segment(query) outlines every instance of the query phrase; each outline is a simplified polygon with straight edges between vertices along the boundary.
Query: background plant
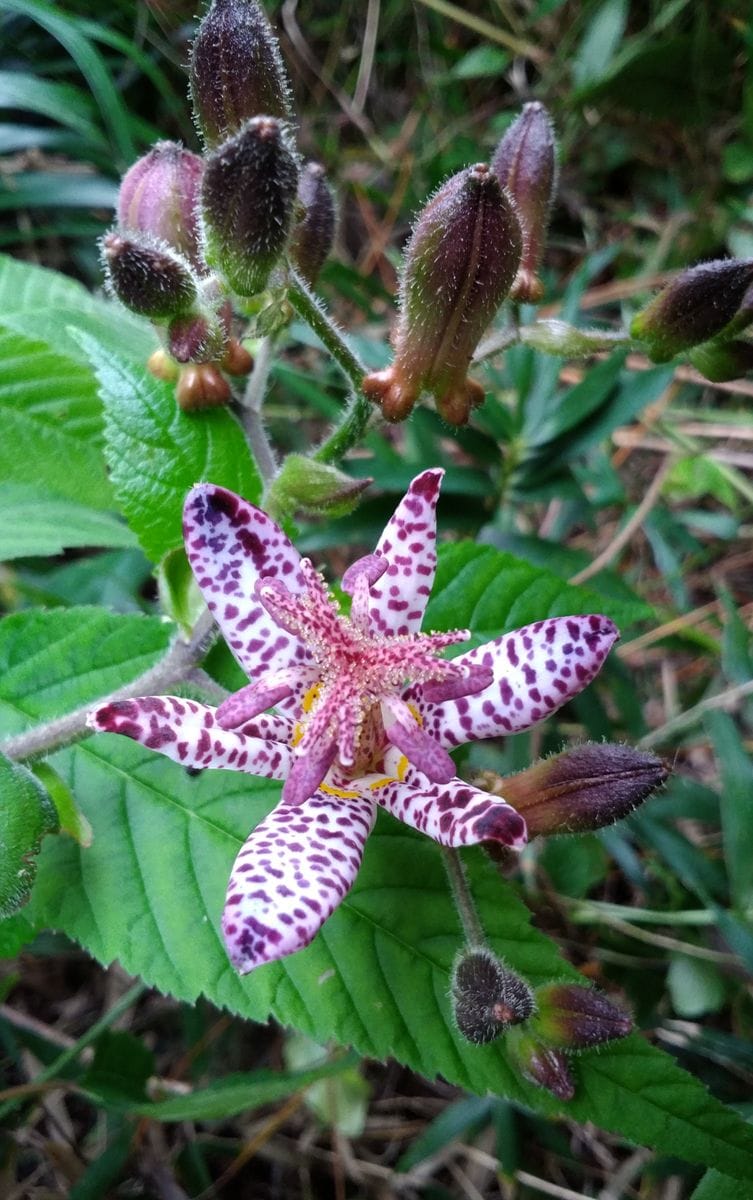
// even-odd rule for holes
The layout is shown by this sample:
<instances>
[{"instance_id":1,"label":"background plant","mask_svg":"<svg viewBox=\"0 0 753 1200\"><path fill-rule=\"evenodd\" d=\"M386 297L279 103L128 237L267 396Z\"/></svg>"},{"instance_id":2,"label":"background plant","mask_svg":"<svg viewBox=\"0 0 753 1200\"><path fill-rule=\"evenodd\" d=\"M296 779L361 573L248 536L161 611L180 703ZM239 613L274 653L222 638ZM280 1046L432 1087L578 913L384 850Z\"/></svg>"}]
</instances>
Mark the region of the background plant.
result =
<instances>
[{"instance_id":1,"label":"background plant","mask_svg":"<svg viewBox=\"0 0 753 1200\"><path fill-rule=\"evenodd\" d=\"M626 629L623 647L599 694L583 696L555 728L481 749L466 769L514 770L573 734L638 739L675 757L676 777L664 795L614 831L535 848L514 885L589 977L626 988L640 1022L727 1102L747 1101L750 955L748 855L750 646L747 626L748 384L704 390L687 368L613 356L587 369L539 356L524 345L493 361L485 381L494 394L468 430L453 435L425 408L397 433L373 431L347 471L374 477L382 491L344 521L305 524L298 544L341 565L347 546L369 543L405 482L425 465L448 464L446 532L476 536L481 544L450 546L444 558L432 621L437 627L472 621L480 636L569 604L565 580L586 583ZM335 25L331 13L288 6L282 26L303 121L300 142L336 170L344 213L338 257L325 268L321 284L370 367L384 366L384 325L407 216L439 180L493 147L530 81L555 114L562 141L563 176L546 267L547 297L567 319L606 325L630 314L669 270L706 255L748 254L748 14L730 4L711 14L699 5L639 7L620 4L542 5L525 13L392 5L348 8ZM168 404L168 391L140 371L151 335L71 282L7 262L3 274L3 465L6 547L3 697L10 734L93 699L146 669L167 644L164 625L80 608L104 605L123 614L156 611L150 564L177 545L174 515L183 490L200 472L253 498L258 484L233 421L220 412L190 427ZM67 945L39 935L6 1018L7 1053L36 1098L53 1078L86 1100L65 1101L84 1162L69 1166L82 1195L96 1195L134 1174L159 1195L166 1161L188 1195L206 1187L243 1143L277 1159L308 1118L298 1090L309 1077L275 1075L291 1102L251 1129L234 1115L280 1095L263 1076L218 1083L230 1058L248 1068L276 1062L280 1036L254 1034L206 1006L180 1009L184 1033L167 1033L163 1002L109 985ZM189 137L179 43L129 4L92 29L93 11L17 3L4 11L10 57L8 90L4 204L6 245L90 283L98 281L92 235L107 226L118 174L159 135ZM85 942L102 962L115 956L164 990L193 995L186 961L156 954L149 970L135 959L145 931L131 933L119 888L112 891L109 929L78 902L116 862L138 902L144 895L137 868L159 830L187 847L200 810L219 840L241 836L247 824L247 789L170 778L127 747L104 761L82 745L51 760L45 782L81 843L90 838L67 794L96 797L93 845L47 838L33 902L2 927L9 955L49 921ZM660 1195L668 1172L691 1194L698 1170L633 1155L616 1139L571 1137L503 1101L457 1098L412 1147L406 1077L367 1070L382 1107L398 1113L412 1185L495 1187L493 1154L525 1190L534 1176L589 1193L596 1179L618 1175ZM267 413L276 446L301 452L343 403L342 381L298 323L273 371ZM194 1071L192 1104L175 1115L226 1121L194 1147L147 1105L142 1085L156 1074L172 1084ZM353 1134L364 1119L363 1083L352 1062L341 1060L317 1113ZM73 328L127 354L119 380L102 360L108 454L122 465L109 486L103 467L100 404L87 350ZM733 1134L717 1132L714 1147L675 1127L670 1150L742 1172ZM211 845L195 881L186 866L181 893L214 908L227 852ZM21 1176L41 1161L33 1130L50 1131L55 1113L21 1107ZM192 622L179 555L162 563L162 589L179 621ZM96 1047L93 1062L60 1040L59 1019L77 1033L107 1010L84 1040ZM278 1002L305 1024L295 971L276 984ZM511 900L510 925L493 931L519 969L531 973L524 942L516 960L507 942L523 920ZM452 917L441 911L442 875L426 865L441 940ZM422 1084L417 1109L423 1122L451 1097ZM455 1130L482 1151L432 1158ZM324 1150L312 1169L352 1171L347 1155ZM208 665L214 679L231 686L233 667L217 648ZM239 1010L238 985L227 977L213 999ZM317 1051L294 1043L290 1069L310 1066ZM151 823L125 841L119 811ZM208 929L200 947L208 974L219 953ZM37 86L43 81L79 89L69 103ZM715 1196L746 1186L711 1178L700 1186ZM151 460L133 430L149 413ZM31 999L40 961L46 966L42 1008ZM129 1011L135 1038L105 1030ZM393 844L386 829L384 861L418 853ZM150 1120L144 1151L133 1149L137 1120ZM355 1024L349 1036L367 1052L381 1052ZM104 553L51 557L74 546L102 546ZM368 1181L373 1142L356 1142ZM377 942L366 971L396 952ZM484 897L486 867L474 862L474 884ZM507 73L511 93L500 114L500 74ZM149 898L163 936L170 915ZM650 1077L643 1062L639 1098L644 1110ZM123 510L143 547L112 513ZM76 130L60 122L62 113L80 113ZM401 1057L415 1055L407 1024ZM69 610L54 616L34 611L40 604ZM430 975L423 996L444 994ZM106 1146L105 1164L81 1174ZM693 97L681 89L693 63ZM72 884L60 908L59 877ZM567 1121L595 1114L574 1106ZM534 950L546 978L545 950Z\"/></svg>"}]
</instances>

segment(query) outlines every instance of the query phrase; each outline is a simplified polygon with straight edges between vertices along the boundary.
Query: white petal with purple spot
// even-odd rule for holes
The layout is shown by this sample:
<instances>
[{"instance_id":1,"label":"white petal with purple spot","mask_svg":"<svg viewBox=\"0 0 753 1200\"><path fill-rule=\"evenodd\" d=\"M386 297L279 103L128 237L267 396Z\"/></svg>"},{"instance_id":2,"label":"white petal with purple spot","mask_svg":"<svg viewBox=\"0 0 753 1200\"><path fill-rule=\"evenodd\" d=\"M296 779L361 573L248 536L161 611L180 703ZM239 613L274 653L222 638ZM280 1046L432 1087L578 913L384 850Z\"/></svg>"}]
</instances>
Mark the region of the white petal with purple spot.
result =
<instances>
[{"instance_id":1,"label":"white petal with purple spot","mask_svg":"<svg viewBox=\"0 0 753 1200\"><path fill-rule=\"evenodd\" d=\"M390 635L411 633L419 630L433 584L436 566L436 506L444 471L436 469L425 471L414 479L386 527L374 552L388 561L387 569L371 587L370 614L373 632Z\"/></svg>"},{"instance_id":2,"label":"white petal with purple spot","mask_svg":"<svg viewBox=\"0 0 753 1200\"><path fill-rule=\"evenodd\" d=\"M598 615L552 618L526 626L453 659L454 664L489 667L495 676L492 684L477 694L433 704L423 698L420 686L413 686L406 691L405 698L418 709L427 732L444 746L451 748L472 741L519 732L530 728L553 713L587 686L597 674L619 634L611 619Z\"/></svg>"},{"instance_id":3,"label":"white petal with purple spot","mask_svg":"<svg viewBox=\"0 0 753 1200\"><path fill-rule=\"evenodd\" d=\"M237 856L229 882L223 917L223 932L230 959L242 975L262 964L274 961L305 947L348 892L360 867L364 845L375 819L375 805L361 796L330 794L321 789L301 805L281 804L254 829Z\"/></svg>"},{"instance_id":4,"label":"white petal with purple spot","mask_svg":"<svg viewBox=\"0 0 753 1200\"><path fill-rule=\"evenodd\" d=\"M171 696L147 697L111 702L90 713L87 724L96 731L122 734L186 767L228 769L279 780L287 778L293 755L286 744L224 729L217 723L215 709L191 700Z\"/></svg>"}]
</instances>

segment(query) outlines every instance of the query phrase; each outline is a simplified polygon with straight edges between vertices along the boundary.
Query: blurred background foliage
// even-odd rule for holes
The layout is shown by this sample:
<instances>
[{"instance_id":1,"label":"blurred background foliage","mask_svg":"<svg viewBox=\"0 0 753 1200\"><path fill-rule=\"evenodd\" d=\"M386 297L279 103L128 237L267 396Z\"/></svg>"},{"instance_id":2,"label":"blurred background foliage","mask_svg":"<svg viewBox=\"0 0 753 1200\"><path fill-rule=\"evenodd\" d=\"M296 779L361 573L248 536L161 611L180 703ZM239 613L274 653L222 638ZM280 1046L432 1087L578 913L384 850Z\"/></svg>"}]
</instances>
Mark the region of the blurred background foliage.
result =
<instances>
[{"instance_id":1,"label":"blurred background foliage","mask_svg":"<svg viewBox=\"0 0 753 1200\"><path fill-rule=\"evenodd\" d=\"M671 756L677 773L667 790L632 819L598 835L536 846L523 858L520 887L538 919L590 979L628 994L639 1022L723 1099L749 1110L753 1080L753 942L750 837L752 810L753 429L750 382L706 386L684 366L657 367L621 354L585 370L519 347L487 368L488 401L470 428L454 436L425 408L400 432L372 433L348 469L375 477L383 492L345 522L305 526L301 545L333 559L368 541L417 467L448 464L446 527L522 557L633 605L635 619L598 695L587 691L552 728L474 749L464 767L513 771L572 736L640 741ZM561 142L561 176L545 269L545 311L616 325L673 270L707 256L753 256L753 16L746 0L358 0L288 0L266 6L280 33L297 100L302 149L325 163L341 200L338 251L323 273L321 289L369 363L384 363L399 254L412 214L444 176L489 154L525 100L541 99L552 112ZM213 1081L228 1071L316 1064L320 1050L235 1021L203 1004L190 1010L156 996L131 998L118 971L101 972L62 939L46 936L3 983L20 1002L0 1015L5 1061L12 1083L68 1071L75 1099L49 1112L32 1096L2 1169L42 1180L34 1195L183 1197L303 1195L537 1196L675 1199L693 1194L699 1172L565 1122L553 1127L496 1099L468 1098L395 1068L353 1067L303 1095L292 1083L283 1108L264 1108L239 1109L211 1098L193 1114L216 1124L162 1128L129 1110L128 1088L142 1094L147 1080ZM0 249L101 287L96 239L110 223L120 174L159 137L197 142L188 113L185 69L194 9L193 0L109 1L4 0L0 13ZM103 603L124 612L154 608L150 568L139 549L23 561L0 578L4 605ZM341 404L342 384L295 326L296 345L276 366L268 413L279 444L300 450ZM58 1064L101 1015L94 1059ZM232 668L219 650L211 670L221 681ZM697 1197L728 1199L713 1178ZM618 553L599 558L627 530Z\"/></svg>"}]
</instances>

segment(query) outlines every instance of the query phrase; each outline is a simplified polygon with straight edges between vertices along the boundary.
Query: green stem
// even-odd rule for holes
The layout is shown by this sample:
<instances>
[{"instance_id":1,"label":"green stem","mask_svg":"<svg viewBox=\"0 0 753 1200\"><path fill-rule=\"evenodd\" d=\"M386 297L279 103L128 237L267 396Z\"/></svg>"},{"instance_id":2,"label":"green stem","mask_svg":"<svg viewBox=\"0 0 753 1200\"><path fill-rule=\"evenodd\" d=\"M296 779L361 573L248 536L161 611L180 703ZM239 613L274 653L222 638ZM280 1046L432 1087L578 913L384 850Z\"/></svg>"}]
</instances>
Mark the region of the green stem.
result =
<instances>
[{"instance_id":1,"label":"green stem","mask_svg":"<svg viewBox=\"0 0 753 1200\"><path fill-rule=\"evenodd\" d=\"M466 941L470 947L486 947L487 942L467 881L465 870L457 850L450 847L442 847L442 855L453 897L462 925Z\"/></svg>"},{"instance_id":2,"label":"green stem","mask_svg":"<svg viewBox=\"0 0 753 1200\"><path fill-rule=\"evenodd\" d=\"M136 1002L146 989L146 984L140 981L127 990L120 999L71 1046L62 1053L36 1076L33 1082L35 1086L40 1086L59 1077L72 1062L125 1012ZM0 1104L0 1121L24 1102L22 1097Z\"/></svg>"}]
</instances>

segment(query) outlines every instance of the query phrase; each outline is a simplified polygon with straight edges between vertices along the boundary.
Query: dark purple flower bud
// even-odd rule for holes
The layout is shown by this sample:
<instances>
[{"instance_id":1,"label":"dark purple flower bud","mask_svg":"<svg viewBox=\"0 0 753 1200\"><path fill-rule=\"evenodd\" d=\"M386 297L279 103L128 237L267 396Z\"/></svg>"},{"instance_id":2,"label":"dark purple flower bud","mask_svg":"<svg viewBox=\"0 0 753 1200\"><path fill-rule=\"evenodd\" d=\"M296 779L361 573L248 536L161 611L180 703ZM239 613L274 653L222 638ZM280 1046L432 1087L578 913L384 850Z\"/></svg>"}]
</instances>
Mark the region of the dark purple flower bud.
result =
<instances>
[{"instance_id":1,"label":"dark purple flower bud","mask_svg":"<svg viewBox=\"0 0 753 1200\"><path fill-rule=\"evenodd\" d=\"M175 319L169 324L167 337L169 353L179 363L204 363L220 359L225 352L226 338L224 330L220 322L215 317L208 317L200 313L192 313Z\"/></svg>"},{"instance_id":2,"label":"dark purple flower bud","mask_svg":"<svg viewBox=\"0 0 753 1200\"><path fill-rule=\"evenodd\" d=\"M511 291L512 299L536 303L542 298L543 289L537 274L544 252L551 208L557 184L556 145L552 121L544 105L537 101L525 105L521 114L503 137L492 160L492 168L500 182L514 202L523 233L523 251L519 269Z\"/></svg>"},{"instance_id":3,"label":"dark purple flower bud","mask_svg":"<svg viewBox=\"0 0 753 1200\"><path fill-rule=\"evenodd\" d=\"M607 743L586 743L566 750L512 776L501 777L491 772L483 772L476 781L477 785L505 798L525 819L530 837L569 833L580 833L604 827L626 816L667 780L668 769L665 763L653 754L624 745Z\"/></svg>"},{"instance_id":4,"label":"dark purple flower bud","mask_svg":"<svg viewBox=\"0 0 753 1200\"><path fill-rule=\"evenodd\" d=\"M481 1045L492 1041L511 1026L526 1020L534 1010L533 994L523 979L507 968L488 950L476 947L462 951L453 969L451 986L455 1021L461 1034L470 1042Z\"/></svg>"},{"instance_id":5,"label":"dark purple flower bud","mask_svg":"<svg viewBox=\"0 0 753 1200\"><path fill-rule=\"evenodd\" d=\"M725 329L736 315L753 281L753 260L726 259L703 263L682 272L633 318L630 329L631 335L642 342L649 357L655 362L666 362L680 352L710 340Z\"/></svg>"},{"instance_id":6,"label":"dark purple flower bud","mask_svg":"<svg viewBox=\"0 0 753 1200\"><path fill-rule=\"evenodd\" d=\"M181 371L176 390L176 399L181 409L186 412L192 412L227 404L231 398L231 388L216 365L212 363L190 364Z\"/></svg>"},{"instance_id":7,"label":"dark purple flower bud","mask_svg":"<svg viewBox=\"0 0 753 1200\"><path fill-rule=\"evenodd\" d=\"M111 231L102 240L103 263L109 287L119 300L132 311L156 321L163 321L190 312L197 300L197 283L189 264L182 256L145 234L126 238L116 231Z\"/></svg>"},{"instance_id":8,"label":"dark purple flower bud","mask_svg":"<svg viewBox=\"0 0 753 1200\"><path fill-rule=\"evenodd\" d=\"M531 1030L548 1045L559 1049L577 1050L593 1047L628 1035L633 1029L632 1017L596 989L569 983L547 985L536 990L537 1013Z\"/></svg>"},{"instance_id":9,"label":"dark purple flower bud","mask_svg":"<svg viewBox=\"0 0 753 1200\"><path fill-rule=\"evenodd\" d=\"M213 147L238 131L249 118L263 115L285 119L291 116L290 91L277 39L260 5L253 0L214 0L199 27L193 46L190 65L190 90L197 125L209 147Z\"/></svg>"},{"instance_id":10,"label":"dark purple flower bud","mask_svg":"<svg viewBox=\"0 0 753 1200\"><path fill-rule=\"evenodd\" d=\"M310 162L304 166L299 177L297 198L302 213L293 229L289 250L289 257L309 285L313 286L333 244L336 220L335 201L323 168L320 163Z\"/></svg>"},{"instance_id":11,"label":"dark purple flower bud","mask_svg":"<svg viewBox=\"0 0 753 1200\"><path fill-rule=\"evenodd\" d=\"M573 1099L575 1092L575 1085L566 1056L561 1050L548 1046L527 1031L514 1031L507 1038L507 1048L510 1059L528 1081L548 1091L558 1099L567 1101Z\"/></svg>"},{"instance_id":12,"label":"dark purple flower bud","mask_svg":"<svg viewBox=\"0 0 753 1200\"><path fill-rule=\"evenodd\" d=\"M726 340L720 339L702 343L691 349L688 356L693 366L707 379L713 382L724 382L741 378L753 369L753 343L739 339Z\"/></svg>"},{"instance_id":13,"label":"dark purple flower bud","mask_svg":"<svg viewBox=\"0 0 753 1200\"><path fill-rule=\"evenodd\" d=\"M202 189L202 210L206 261L223 275L232 289L244 297L253 296L264 289L272 269L283 253L294 211L298 174L296 158L285 126L274 118L258 117L249 121L239 132L207 156Z\"/></svg>"},{"instance_id":14,"label":"dark purple flower bud","mask_svg":"<svg viewBox=\"0 0 753 1200\"><path fill-rule=\"evenodd\" d=\"M121 182L117 213L121 232L146 233L179 251L196 266L200 266L198 204L203 166L202 159L175 142L164 141L158 143L129 169Z\"/></svg>"},{"instance_id":15,"label":"dark purple flower bud","mask_svg":"<svg viewBox=\"0 0 753 1200\"><path fill-rule=\"evenodd\" d=\"M407 249L401 291L399 320L395 338L395 360L388 370L367 375L363 384L366 395L381 406L387 420L404 420L423 389L434 395L439 413L454 424L465 424L472 406L484 401L481 386L467 379L466 372L478 340L511 287L519 264L522 244L520 227L510 200L487 165L478 164L453 176L434 196L420 214Z\"/></svg>"}]
</instances>

